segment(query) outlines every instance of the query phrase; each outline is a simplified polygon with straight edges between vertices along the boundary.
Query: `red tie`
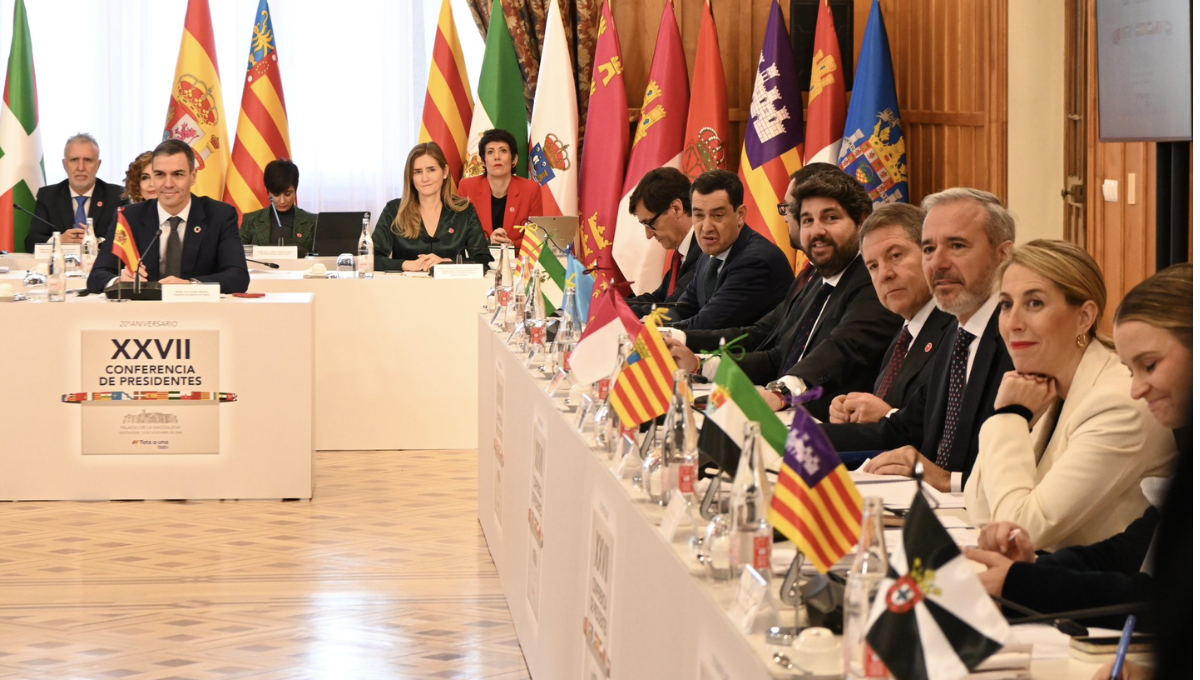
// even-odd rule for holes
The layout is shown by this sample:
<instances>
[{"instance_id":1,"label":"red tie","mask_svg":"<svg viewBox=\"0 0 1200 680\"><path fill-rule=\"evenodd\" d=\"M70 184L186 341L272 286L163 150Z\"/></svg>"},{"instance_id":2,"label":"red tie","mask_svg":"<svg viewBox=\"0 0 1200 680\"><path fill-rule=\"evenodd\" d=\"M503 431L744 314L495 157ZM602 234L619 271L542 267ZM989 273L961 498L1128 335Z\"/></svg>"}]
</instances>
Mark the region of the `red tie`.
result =
<instances>
[{"instance_id":1,"label":"red tie","mask_svg":"<svg viewBox=\"0 0 1200 680\"><path fill-rule=\"evenodd\" d=\"M668 297L672 296L675 292L679 270L682 260L682 254L677 250L673 250L671 257L671 276L668 289Z\"/></svg>"}]
</instances>

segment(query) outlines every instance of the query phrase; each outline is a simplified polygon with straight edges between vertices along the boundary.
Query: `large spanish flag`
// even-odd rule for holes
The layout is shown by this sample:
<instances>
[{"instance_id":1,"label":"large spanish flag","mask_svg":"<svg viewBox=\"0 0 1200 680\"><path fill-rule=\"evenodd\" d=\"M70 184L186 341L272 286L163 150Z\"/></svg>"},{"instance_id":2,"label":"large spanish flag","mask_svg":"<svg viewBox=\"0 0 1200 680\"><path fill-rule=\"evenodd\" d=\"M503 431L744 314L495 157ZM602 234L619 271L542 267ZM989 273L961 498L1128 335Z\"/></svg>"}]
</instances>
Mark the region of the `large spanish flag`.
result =
<instances>
[{"instance_id":1,"label":"large spanish flag","mask_svg":"<svg viewBox=\"0 0 1200 680\"><path fill-rule=\"evenodd\" d=\"M419 136L419 143L436 142L447 157L452 182L456 185L463 172L467 141L474 106L462 51L452 13L450 0L443 0L435 36L428 83Z\"/></svg>"},{"instance_id":2,"label":"large spanish flag","mask_svg":"<svg viewBox=\"0 0 1200 680\"><path fill-rule=\"evenodd\" d=\"M229 144L215 46L208 0L188 0L184 29L163 136L164 140L174 138L189 144L195 152L197 159L198 179L192 190L194 194L221 200L224 194L225 176L229 161Z\"/></svg>"},{"instance_id":3,"label":"large spanish flag","mask_svg":"<svg viewBox=\"0 0 1200 680\"><path fill-rule=\"evenodd\" d=\"M261 0L256 12L236 136L224 191L224 200L237 208L240 220L242 214L263 209L270 203L263 180L263 170L270 161L291 158L288 120L278 60L276 41L267 0Z\"/></svg>"},{"instance_id":4,"label":"large spanish flag","mask_svg":"<svg viewBox=\"0 0 1200 680\"><path fill-rule=\"evenodd\" d=\"M45 180L32 49L24 1L17 0L14 7L13 32L3 96L3 107L0 111L0 249L12 252L24 251L31 217L15 211L14 205L18 205L30 211L34 209L36 192L45 184Z\"/></svg>"},{"instance_id":5,"label":"large spanish flag","mask_svg":"<svg viewBox=\"0 0 1200 680\"><path fill-rule=\"evenodd\" d=\"M806 131L805 162L821 162L834 164L838 162L846 120L847 104L845 94L845 82L840 49L828 0L820 0L812 61Z\"/></svg>"},{"instance_id":6,"label":"large spanish flag","mask_svg":"<svg viewBox=\"0 0 1200 680\"><path fill-rule=\"evenodd\" d=\"M801 167L804 144L803 108L793 52L782 12L777 1L773 0L765 37L758 64L739 172L746 190L747 224L779 246L797 269L804 262L803 256L791 247L784 217L779 214L777 206L784 201L791 174Z\"/></svg>"}]
</instances>

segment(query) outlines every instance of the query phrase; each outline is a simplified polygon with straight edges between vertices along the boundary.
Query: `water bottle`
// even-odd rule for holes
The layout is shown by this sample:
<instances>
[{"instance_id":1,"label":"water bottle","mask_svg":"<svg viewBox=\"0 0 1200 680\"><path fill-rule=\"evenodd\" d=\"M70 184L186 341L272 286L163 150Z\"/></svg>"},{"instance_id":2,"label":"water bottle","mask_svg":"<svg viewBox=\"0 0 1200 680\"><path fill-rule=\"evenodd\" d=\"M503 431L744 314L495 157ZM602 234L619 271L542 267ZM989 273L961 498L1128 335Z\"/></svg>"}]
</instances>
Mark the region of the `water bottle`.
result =
<instances>
[{"instance_id":1,"label":"water bottle","mask_svg":"<svg viewBox=\"0 0 1200 680\"><path fill-rule=\"evenodd\" d=\"M86 234L81 245L81 255L83 272L85 276L89 274L99 253L99 244L95 235L93 219L89 217L87 221Z\"/></svg>"},{"instance_id":2,"label":"water bottle","mask_svg":"<svg viewBox=\"0 0 1200 680\"><path fill-rule=\"evenodd\" d=\"M618 413L612 405L612 393L621 372L627 364L629 355L633 352L633 342L629 335L621 333L618 337L618 350L613 371L608 378L599 380L597 398L601 403L594 416L595 428L594 432L595 444L607 453L610 460L618 449L621 435L621 421Z\"/></svg>"},{"instance_id":3,"label":"water bottle","mask_svg":"<svg viewBox=\"0 0 1200 680\"><path fill-rule=\"evenodd\" d=\"M697 474L698 432L692 421L691 397L687 371L680 369L674 372L674 393L665 423L666 434L663 447L663 476L661 504L669 503L673 492L678 490L689 504L695 505L695 485Z\"/></svg>"},{"instance_id":4,"label":"water bottle","mask_svg":"<svg viewBox=\"0 0 1200 680\"><path fill-rule=\"evenodd\" d=\"M730 527L732 531L730 551L731 577L738 578L747 564L769 582L771 578L770 559L773 533L766 521L768 503L765 470L761 456L759 442L762 425L751 420L744 425L744 442L730 494Z\"/></svg>"},{"instance_id":5,"label":"water bottle","mask_svg":"<svg viewBox=\"0 0 1200 680\"><path fill-rule=\"evenodd\" d=\"M858 680L884 680L889 677L887 669L866 641L867 620L881 581L886 576L887 558L884 538L882 498L868 496L864 499L863 522L860 538L847 579L844 597L844 611L843 640L846 677Z\"/></svg>"},{"instance_id":6,"label":"water bottle","mask_svg":"<svg viewBox=\"0 0 1200 680\"><path fill-rule=\"evenodd\" d=\"M47 283L47 299L51 302L65 302L66 280L66 264L61 242L60 232L54 232L50 241L52 249L49 264Z\"/></svg>"},{"instance_id":7,"label":"water bottle","mask_svg":"<svg viewBox=\"0 0 1200 680\"><path fill-rule=\"evenodd\" d=\"M369 230L369 219L365 214L362 221L362 231L358 242L356 262L358 278L374 278L374 255L373 242Z\"/></svg>"},{"instance_id":8,"label":"water bottle","mask_svg":"<svg viewBox=\"0 0 1200 680\"><path fill-rule=\"evenodd\" d=\"M49 270L47 263L36 263L34 270L27 270L22 283L27 297L28 301L38 303L46 301L47 293L47 275Z\"/></svg>"}]
</instances>

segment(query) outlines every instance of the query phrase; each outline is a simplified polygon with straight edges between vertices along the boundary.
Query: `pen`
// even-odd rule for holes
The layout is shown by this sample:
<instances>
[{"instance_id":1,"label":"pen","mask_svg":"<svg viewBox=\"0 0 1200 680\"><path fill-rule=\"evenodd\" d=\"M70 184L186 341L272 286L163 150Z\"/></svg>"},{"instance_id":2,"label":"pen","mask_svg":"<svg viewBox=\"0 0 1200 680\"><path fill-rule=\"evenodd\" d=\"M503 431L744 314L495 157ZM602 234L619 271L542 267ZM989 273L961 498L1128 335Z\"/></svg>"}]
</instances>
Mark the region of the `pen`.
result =
<instances>
[{"instance_id":1,"label":"pen","mask_svg":"<svg viewBox=\"0 0 1200 680\"><path fill-rule=\"evenodd\" d=\"M1136 620L1136 616L1130 613L1126 620L1117 651L1115 661L1110 676L1110 680L1118 680L1121 676L1124 662L1131 640Z\"/></svg>"}]
</instances>

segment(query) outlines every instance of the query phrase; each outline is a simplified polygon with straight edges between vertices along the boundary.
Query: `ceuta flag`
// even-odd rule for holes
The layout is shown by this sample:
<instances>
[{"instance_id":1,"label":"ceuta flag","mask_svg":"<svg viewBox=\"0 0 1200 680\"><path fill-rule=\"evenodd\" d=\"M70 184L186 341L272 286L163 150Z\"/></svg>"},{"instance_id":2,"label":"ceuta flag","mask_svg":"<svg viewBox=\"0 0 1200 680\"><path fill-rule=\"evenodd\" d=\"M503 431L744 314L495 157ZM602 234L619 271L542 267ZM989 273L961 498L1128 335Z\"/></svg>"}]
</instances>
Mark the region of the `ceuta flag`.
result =
<instances>
[{"instance_id":1,"label":"ceuta flag","mask_svg":"<svg viewBox=\"0 0 1200 680\"><path fill-rule=\"evenodd\" d=\"M429 77L418 143L436 142L447 157L452 182L456 184L463 172L467 141L474 103L470 93L470 86L449 0L443 0L435 36Z\"/></svg>"},{"instance_id":2,"label":"ceuta flag","mask_svg":"<svg viewBox=\"0 0 1200 680\"><path fill-rule=\"evenodd\" d=\"M14 7L13 31L3 98L3 108L0 112L0 211L0 249L12 252L24 251L31 218L27 215L15 211L14 204L31 211L35 208L37 190L45 184L34 67L31 42L24 0L17 0Z\"/></svg>"},{"instance_id":3,"label":"ceuta flag","mask_svg":"<svg viewBox=\"0 0 1200 680\"><path fill-rule=\"evenodd\" d=\"M720 52L716 27L712 15L711 2L706 1L702 16L693 75L691 97L685 131L685 144L681 169L692 181L703 172L714 169L727 169L726 147L729 137L729 122L726 83Z\"/></svg>"},{"instance_id":4,"label":"ceuta flag","mask_svg":"<svg viewBox=\"0 0 1200 680\"><path fill-rule=\"evenodd\" d=\"M224 191L224 201L235 206L240 219L244 213L260 210L269 205L268 193L263 180L263 172L267 164L275 160L291 158L289 128L277 53L276 40L267 0L261 0L256 13L236 135Z\"/></svg>"},{"instance_id":5,"label":"ceuta flag","mask_svg":"<svg viewBox=\"0 0 1200 680\"><path fill-rule=\"evenodd\" d=\"M739 173L745 187L747 212L746 223L778 246L798 270L805 258L791 247L785 220L778 212L778 204L784 201L791 174L802 166L802 156L805 142L802 103L794 56L783 15L777 0L773 0L757 70Z\"/></svg>"},{"instance_id":6,"label":"ceuta flag","mask_svg":"<svg viewBox=\"0 0 1200 680\"><path fill-rule=\"evenodd\" d=\"M828 0L821 0L819 6L812 62L807 120L805 164L812 162L836 163L839 156L846 119L847 104L845 94L845 83L838 41Z\"/></svg>"},{"instance_id":7,"label":"ceuta flag","mask_svg":"<svg viewBox=\"0 0 1200 680\"><path fill-rule=\"evenodd\" d=\"M628 113L620 43L611 11L610 1L606 0L601 8L595 57L591 81L588 120L585 132L580 172L580 225L579 229L580 260L596 277L595 290L597 294L611 286L626 290L628 286L613 258L613 239L618 216L629 141Z\"/></svg>"},{"instance_id":8,"label":"ceuta flag","mask_svg":"<svg viewBox=\"0 0 1200 680\"><path fill-rule=\"evenodd\" d=\"M114 231L112 247L112 252L126 267L131 272L136 271L140 263L141 259L139 250L124 212L124 206L118 208L117 221Z\"/></svg>"},{"instance_id":9,"label":"ceuta flag","mask_svg":"<svg viewBox=\"0 0 1200 680\"><path fill-rule=\"evenodd\" d=\"M177 139L190 145L195 151L198 175L192 190L194 194L220 200L224 193L226 171L229 164L229 143L212 26L208 0L188 0L185 22L164 132L163 139Z\"/></svg>"},{"instance_id":10,"label":"ceuta flag","mask_svg":"<svg viewBox=\"0 0 1200 680\"><path fill-rule=\"evenodd\" d=\"M533 108L530 136L530 177L541 185L541 202L545 215L578 215L578 161L577 157L578 113L576 102L576 87L571 59L558 1L552 0L547 14L545 34Z\"/></svg>"},{"instance_id":11,"label":"ceuta flag","mask_svg":"<svg viewBox=\"0 0 1200 680\"><path fill-rule=\"evenodd\" d=\"M644 175L657 167L681 167L689 96L686 60L671 0L667 0L660 23L657 41L637 126L634 134L629 166L626 172L620 207L626 207L630 196ZM645 238L645 229L627 209L620 209L618 215L613 251L615 260L636 295L654 290L661 284L667 253L656 240Z\"/></svg>"}]
</instances>

